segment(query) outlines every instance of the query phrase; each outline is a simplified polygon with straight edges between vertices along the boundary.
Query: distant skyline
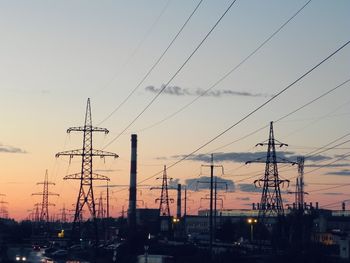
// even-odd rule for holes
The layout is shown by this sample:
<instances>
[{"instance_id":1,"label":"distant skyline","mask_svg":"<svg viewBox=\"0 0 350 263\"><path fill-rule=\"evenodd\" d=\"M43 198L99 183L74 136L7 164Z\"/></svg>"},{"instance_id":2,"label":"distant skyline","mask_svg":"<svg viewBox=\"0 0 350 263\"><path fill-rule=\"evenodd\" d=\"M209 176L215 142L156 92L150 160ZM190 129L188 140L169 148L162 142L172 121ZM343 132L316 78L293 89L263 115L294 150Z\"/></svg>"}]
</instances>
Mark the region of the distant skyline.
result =
<instances>
[{"instance_id":1,"label":"distant skyline","mask_svg":"<svg viewBox=\"0 0 350 263\"><path fill-rule=\"evenodd\" d=\"M203 1L163 57L139 87L135 89L173 39L200 1L171 0L137 1L67 1L51 2L39 1L0 1L0 30L2 37L0 52L1 129L0 134L0 194L0 200L6 200L9 216L21 220L26 218L35 203L41 202L40 197L30 195L41 190L37 182L42 182L47 168L50 181L56 182L51 191L61 194L51 200L56 206L50 208L51 214L58 214L64 203L67 209L76 202L79 183L74 181L64 181L63 176L80 171L80 159L55 158L55 153L66 150L82 148L82 134L66 134L66 128L83 125L87 98L91 99L93 126L108 128L109 135L95 134L93 143L95 148L117 153L121 157L115 160L94 159L94 169L110 177L112 187L111 216L119 216L123 207L127 210L127 189L116 186L129 184L130 160L130 134L138 134L138 183L155 176L142 184L159 185L155 174L162 171L164 165L171 166L212 139L286 87L345 43L350 40L350 2L345 0L334 1L326 0L315 1L237 0L213 31L174 78L172 78L214 25L232 1ZM201 176L208 176L209 172L200 168L214 152L215 163L224 165L226 173L215 172L233 185L231 191L225 194L224 208L250 208L251 202L260 202L260 193L252 183L264 174L263 164L243 164L253 157L264 156L266 148L253 146L268 139L268 123L290 114L274 124L276 138L290 146L276 149L280 155L294 160L301 155L312 155L305 164L306 201L340 209L342 200L349 200L350 179L350 121L350 82L343 83L350 79L350 44L276 99L186 160L180 162L169 169L168 174L177 183L195 182ZM146 189L138 191L138 198L144 200L144 207L158 207L154 200L160 194ZM191 193L190 213L209 205L199 201L205 194L205 189ZM281 178L296 180L297 168L280 166ZM168 82L164 91L129 128L125 129ZM294 190L293 180L288 188L283 189L283 198L292 204L294 196L285 193ZM294 111L323 94L322 98L293 113ZM99 196L104 187L96 187L95 197ZM289 19L288 23L277 31Z\"/></svg>"}]
</instances>

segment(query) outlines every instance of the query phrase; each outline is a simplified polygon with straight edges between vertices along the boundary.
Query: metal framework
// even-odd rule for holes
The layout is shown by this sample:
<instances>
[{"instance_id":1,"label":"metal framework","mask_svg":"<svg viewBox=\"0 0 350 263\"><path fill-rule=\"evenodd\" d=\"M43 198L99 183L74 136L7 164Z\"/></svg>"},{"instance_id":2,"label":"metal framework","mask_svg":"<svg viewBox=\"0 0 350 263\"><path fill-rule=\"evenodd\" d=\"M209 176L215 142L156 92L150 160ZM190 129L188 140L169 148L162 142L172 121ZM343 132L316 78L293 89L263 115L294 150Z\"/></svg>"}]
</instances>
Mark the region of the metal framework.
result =
<instances>
[{"instance_id":1,"label":"metal framework","mask_svg":"<svg viewBox=\"0 0 350 263\"><path fill-rule=\"evenodd\" d=\"M7 207L8 202L7 202L3 200L1 200L0 203L1 204L0 207L0 218L8 218L8 211L6 205ZM5 196L3 197L7 196L4 194L0 194L0 196Z\"/></svg>"},{"instance_id":2,"label":"metal framework","mask_svg":"<svg viewBox=\"0 0 350 263\"><path fill-rule=\"evenodd\" d=\"M263 189L259 209L259 214L260 222L265 223L266 218L271 216L275 216L279 217L284 216L284 210L283 203L281 195L280 186L284 186L285 183L289 184L289 180L280 179L278 171L278 163L287 163L293 165L297 163L281 158L277 157L276 152L276 146L282 147L288 145L275 140L274 135L273 126L273 122L270 122L269 138L267 142L260 143L255 146L263 146L267 145L267 151L266 158L260 158L256 160L246 162L246 164L254 162L257 163L265 163L265 172L263 178L254 181L255 186L262 187Z\"/></svg>"},{"instance_id":3,"label":"metal framework","mask_svg":"<svg viewBox=\"0 0 350 263\"><path fill-rule=\"evenodd\" d=\"M35 222L39 222L40 220L40 214L39 207L41 204L39 203L37 203L33 206L35 206L34 219Z\"/></svg>"},{"instance_id":4,"label":"metal framework","mask_svg":"<svg viewBox=\"0 0 350 263\"><path fill-rule=\"evenodd\" d=\"M162 179L162 183L161 192L160 198L155 199L156 203L158 200L160 204L159 205L160 215L163 216L170 216L170 210L169 201L173 203L174 201L173 199L169 198L168 193L168 180L170 180L173 178L168 178L167 176L166 167L164 164L163 176L160 178L156 178L158 179ZM151 190L154 189L160 189L158 188L151 188ZM174 189L176 188L171 188Z\"/></svg>"},{"instance_id":5,"label":"metal framework","mask_svg":"<svg viewBox=\"0 0 350 263\"><path fill-rule=\"evenodd\" d=\"M100 218L101 219L105 217L105 212L104 208L103 199L102 193L101 191L100 196L98 200L98 205L97 218Z\"/></svg>"},{"instance_id":6,"label":"metal framework","mask_svg":"<svg viewBox=\"0 0 350 263\"><path fill-rule=\"evenodd\" d=\"M59 211L61 211L61 216L60 214L61 220L62 224L63 223L67 222L67 215L66 211L65 204L63 204L63 208Z\"/></svg>"},{"instance_id":7,"label":"metal framework","mask_svg":"<svg viewBox=\"0 0 350 263\"><path fill-rule=\"evenodd\" d=\"M298 176L296 180L296 187L295 200L296 204L298 207L298 209L303 209L304 205L304 195L308 193L304 192L304 177L303 179L304 173L304 162L305 158L303 157L299 157L297 158L298 168Z\"/></svg>"},{"instance_id":8,"label":"metal framework","mask_svg":"<svg viewBox=\"0 0 350 263\"><path fill-rule=\"evenodd\" d=\"M42 182L37 183L37 185L43 185L43 191L40 193L34 193L31 195L37 195L42 196L41 210L40 213L39 221L45 222L49 222L49 211L48 207L51 206L55 206L54 204L50 203L49 202L49 197L50 195L59 196L59 194L51 192L49 192L49 185L55 185L55 183L51 182L48 181L48 170L46 170L45 175L44 181Z\"/></svg>"},{"instance_id":9,"label":"metal framework","mask_svg":"<svg viewBox=\"0 0 350 263\"><path fill-rule=\"evenodd\" d=\"M212 260L213 254L213 250L214 230L214 217L213 204L214 202L215 210L215 215L216 213L216 205L217 201L216 197L217 187L216 176L215 179L215 190L214 187L214 167L218 167L222 169L222 174L224 174L224 167L221 165L214 165L214 158L212 153L211 156L211 164L209 165L203 165L200 167L210 167L210 172L211 170L210 177L210 182L204 182L206 183L210 183L210 196L209 201L210 201L209 222L209 246L210 256Z\"/></svg>"},{"instance_id":10,"label":"metal framework","mask_svg":"<svg viewBox=\"0 0 350 263\"><path fill-rule=\"evenodd\" d=\"M101 132L108 134L109 131L106 129L92 126L90 99L88 99L86 109L84 126L78 127L72 127L67 130L67 133L74 132L83 132L83 148L81 149L66 151L57 153L55 157L64 156L69 156L71 159L75 156L81 156L82 160L81 168L81 172L65 176L64 180L80 180L80 187L77 199L73 223L73 233L76 231L77 223L80 227L80 220L83 208L86 205L90 213L92 219L95 223L95 238L97 239L96 211L93 187L93 180L102 180L109 181L110 179L106 176L94 173L93 170L93 157L97 156L101 158L108 157L118 158L117 154L100 150L93 149L93 132Z\"/></svg>"}]
</instances>

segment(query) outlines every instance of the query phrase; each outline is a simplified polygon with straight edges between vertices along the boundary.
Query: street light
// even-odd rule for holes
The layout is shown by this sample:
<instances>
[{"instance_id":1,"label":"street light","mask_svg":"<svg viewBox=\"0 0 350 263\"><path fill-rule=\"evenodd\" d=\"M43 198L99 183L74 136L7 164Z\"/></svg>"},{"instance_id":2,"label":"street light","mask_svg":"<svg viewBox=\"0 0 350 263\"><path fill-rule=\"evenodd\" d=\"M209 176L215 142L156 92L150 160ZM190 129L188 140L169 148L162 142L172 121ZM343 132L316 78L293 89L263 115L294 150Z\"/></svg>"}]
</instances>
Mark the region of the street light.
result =
<instances>
[{"instance_id":1,"label":"street light","mask_svg":"<svg viewBox=\"0 0 350 263\"><path fill-rule=\"evenodd\" d=\"M252 243L253 241L253 232L254 224L255 224L259 221L255 218L248 218L247 221L250 226L250 237Z\"/></svg>"}]
</instances>

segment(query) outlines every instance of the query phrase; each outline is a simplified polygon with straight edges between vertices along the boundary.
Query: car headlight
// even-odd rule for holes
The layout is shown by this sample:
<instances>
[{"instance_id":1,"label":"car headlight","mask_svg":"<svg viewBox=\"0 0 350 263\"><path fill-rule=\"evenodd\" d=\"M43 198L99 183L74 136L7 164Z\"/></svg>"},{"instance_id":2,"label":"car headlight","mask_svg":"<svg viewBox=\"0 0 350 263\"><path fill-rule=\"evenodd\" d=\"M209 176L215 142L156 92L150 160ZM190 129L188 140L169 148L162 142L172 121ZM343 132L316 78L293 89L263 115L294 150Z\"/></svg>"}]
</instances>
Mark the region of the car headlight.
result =
<instances>
[{"instance_id":1,"label":"car headlight","mask_svg":"<svg viewBox=\"0 0 350 263\"><path fill-rule=\"evenodd\" d=\"M16 261L19 261L20 259L20 257L18 256L16 256Z\"/></svg>"},{"instance_id":2,"label":"car headlight","mask_svg":"<svg viewBox=\"0 0 350 263\"><path fill-rule=\"evenodd\" d=\"M26 261L27 258L26 257L22 257L22 261Z\"/></svg>"}]
</instances>

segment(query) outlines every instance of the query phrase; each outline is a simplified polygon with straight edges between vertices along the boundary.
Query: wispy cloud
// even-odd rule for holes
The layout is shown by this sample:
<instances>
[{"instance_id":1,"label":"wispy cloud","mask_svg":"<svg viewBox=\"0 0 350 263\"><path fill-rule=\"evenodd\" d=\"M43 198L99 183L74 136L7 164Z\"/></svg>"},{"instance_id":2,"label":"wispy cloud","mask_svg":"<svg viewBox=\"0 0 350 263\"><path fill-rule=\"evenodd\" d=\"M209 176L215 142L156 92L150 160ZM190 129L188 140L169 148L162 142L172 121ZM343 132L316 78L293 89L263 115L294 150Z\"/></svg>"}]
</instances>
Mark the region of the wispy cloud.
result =
<instances>
[{"instance_id":1,"label":"wispy cloud","mask_svg":"<svg viewBox=\"0 0 350 263\"><path fill-rule=\"evenodd\" d=\"M177 86L167 86L166 88L164 84L159 88L158 88L154 86L149 86L145 87L145 90L149 92L155 93L159 93L159 91L165 87L162 93L165 94L179 96L198 96L215 97L234 96L255 97L272 97L272 95L259 93L253 93L245 91L235 91L227 89L217 90L211 90L207 92L203 89L200 88L196 89L192 89L184 88Z\"/></svg>"},{"instance_id":2,"label":"wispy cloud","mask_svg":"<svg viewBox=\"0 0 350 263\"><path fill-rule=\"evenodd\" d=\"M323 193L323 195L330 195L334 196L343 195L343 193L331 192L327 192L329 193Z\"/></svg>"},{"instance_id":3,"label":"wispy cloud","mask_svg":"<svg viewBox=\"0 0 350 263\"><path fill-rule=\"evenodd\" d=\"M260 192L263 190L260 188L254 186L256 185L252 184L239 184L238 186L240 190L240 191L245 192Z\"/></svg>"},{"instance_id":4,"label":"wispy cloud","mask_svg":"<svg viewBox=\"0 0 350 263\"><path fill-rule=\"evenodd\" d=\"M343 169L343 170L333 172L329 172L325 174L327 175L331 175L346 176L350 176L350 169Z\"/></svg>"},{"instance_id":5,"label":"wispy cloud","mask_svg":"<svg viewBox=\"0 0 350 263\"><path fill-rule=\"evenodd\" d=\"M168 186L171 188L175 188L176 190L179 183L180 180L178 179L173 179L169 181Z\"/></svg>"},{"instance_id":6,"label":"wispy cloud","mask_svg":"<svg viewBox=\"0 0 350 263\"><path fill-rule=\"evenodd\" d=\"M26 153L28 152L20 148L7 145L4 145L0 143L0 152L7 153Z\"/></svg>"},{"instance_id":7,"label":"wispy cloud","mask_svg":"<svg viewBox=\"0 0 350 263\"><path fill-rule=\"evenodd\" d=\"M264 160L266 157L266 152L231 152L227 153L215 153L214 158L215 162L235 162L244 163L247 161L253 161L257 159ZM296 162L297 158L300 154L294 153L296 152L287 151L285 152L277 152L277 156L280 158L285 159ZM187 158L189 160L210 163L211 161L211 156L204 154L196 154L198 155L193 155ZM307 157L307 161L312 161L312 162L331 159L332 158L327 156L321 155L316 155L308 158ZM175 155L171 157L176 159L185 157L187 155Z\"/></svg>"},{"instance_id":8,"label":"wispy cloud","mask_svg":"<svg viewBox=\"0 0 350 263\"><path fill-rule=\"evenodd\" d=\"M210 189L210 177L206 176L201 176L203 177L186 179L185 183L187 187L187 189L195 191L207 189ZM227 186L227 190L231 192L235 191L235 185L233 181L228 179L224 179L220 177L215 177L218 184L217 188L219 192L221 190L226 190L226 186Z\"/></svg>"},{"instance_id":9,"label":"wispy cloud","mask_svg":"<svg viewBox=\"0 0 350 263\"><path fill-rule=\"evenodd\" d=\"M247 201L251 200L250 197L236 197L236 200Z\"/></svg>"},{"instance_id":10,"label":"wispy cloud","mask_svg":"<svg viewBox=\"0 0 350 263\"><path fill-rule=\"evenodd\" d=\"M328 169L329 168L332 167L336 168L337 167L346 167L350 166L350 164L348 163L338 163L340 164L335 163L333 164L327 164ZM305 165L305 167L322 167L325 165L323 164L309 164Z\"/></svg>"}]
</instances>

